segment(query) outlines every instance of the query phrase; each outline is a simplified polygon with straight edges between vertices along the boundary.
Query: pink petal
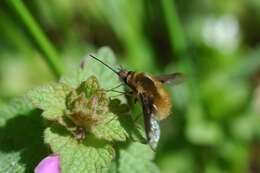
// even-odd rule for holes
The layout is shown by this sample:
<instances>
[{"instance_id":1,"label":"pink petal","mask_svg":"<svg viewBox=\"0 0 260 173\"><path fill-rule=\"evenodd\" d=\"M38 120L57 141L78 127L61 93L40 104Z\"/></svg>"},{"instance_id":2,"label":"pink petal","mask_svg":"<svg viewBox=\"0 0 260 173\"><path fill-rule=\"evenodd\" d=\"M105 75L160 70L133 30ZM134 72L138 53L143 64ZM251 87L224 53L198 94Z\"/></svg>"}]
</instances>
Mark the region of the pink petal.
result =
<instances>
[{"instance_id":1,"label":"pink petal","mask_svg":"<svg viewBox=\"0 0 260 173\"><path fill-rule=\"evenodd\" d=\"M53 155L49 156L43 159L37 166L34 171L36 173L61 173L60 164L59 156L57 155Z\"/></svg>"}]
</instances>

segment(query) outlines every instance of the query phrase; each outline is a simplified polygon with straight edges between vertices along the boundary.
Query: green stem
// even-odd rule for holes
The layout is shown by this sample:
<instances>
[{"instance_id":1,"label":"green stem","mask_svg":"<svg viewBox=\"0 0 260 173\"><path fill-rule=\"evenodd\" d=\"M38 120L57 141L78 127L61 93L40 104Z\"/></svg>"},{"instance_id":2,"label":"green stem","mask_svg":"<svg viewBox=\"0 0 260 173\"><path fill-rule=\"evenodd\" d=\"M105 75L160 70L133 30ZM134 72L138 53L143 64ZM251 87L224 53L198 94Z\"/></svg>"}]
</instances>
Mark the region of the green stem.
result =
<instances>
[{"instance_id":1,"label":"green stem","mask_svg":"<svg viewBox=\"0 0 260 173\"><path fill-rule=\"evenodd\" d=\"M161 3L162 3L163 11L166 22L166 23L170 37L171 47L172 45L172 50L174 50L176 51L178 56L181 56L186 55L186 42L184 36L182 27L178 16L176 7L174 1L170 0L162 0Z\"/></svg>"},{"instance_id":2,"label":"green stem","mask_svg":"<svg viewBox=\"0 0 260 173\"><path fill-rule=\"evenodd\" d=\"M182 26L178 16L177 9L175 5L175 2L171 0L163 0L161 1L164 15L166 21L166 25L170 36L170 40L172 49L182 61L186 72L189 79L187 82L190 92L192 101L198 102L199 98L198 89L195 89L198 87L198 83L195 76L194 75L194 71L192 63L191 57L188 52L186 39L185 38Z\"/></svg>"},{"instance_id":3,"label":"green stem","mask_svg":"<svg viewBox=\"0 0 260 173\"><path fill-rule=\"evenodd\" d=\"M195 72L194 66L190 55L188 49L188 44L186 41L182 26L177 11L174 0L162 0L162 5L165 18L167 27L170 37L172 50L175 52L181 61L187 76L186 84L187 84L189 99L188 97L187 117L187 137L191 139L188 140L193 140L193 138L188 132L195 126L201 126L201 128L209 129L205 124L207 124L204 117L205 115L205 111L202 104L201 99L201 91L199 83L196 77Z\"/></svg>"},{"instance_id":4,"label":"green stem","mask_svg":"<svg viewBox=\"0 0 260 173\"><path fill-rule=\"evenodd\" d=\"M28 10L24 4L21 0L7 0L7 1L14 10L19 16L24 25L25 25L32 36L33 38L36 42L43 53L45 55L41 57L43 57L58 79L61 75L62 75L63 71L61 62L55 49L49 41Z\"/></svg>"}]
</instances>

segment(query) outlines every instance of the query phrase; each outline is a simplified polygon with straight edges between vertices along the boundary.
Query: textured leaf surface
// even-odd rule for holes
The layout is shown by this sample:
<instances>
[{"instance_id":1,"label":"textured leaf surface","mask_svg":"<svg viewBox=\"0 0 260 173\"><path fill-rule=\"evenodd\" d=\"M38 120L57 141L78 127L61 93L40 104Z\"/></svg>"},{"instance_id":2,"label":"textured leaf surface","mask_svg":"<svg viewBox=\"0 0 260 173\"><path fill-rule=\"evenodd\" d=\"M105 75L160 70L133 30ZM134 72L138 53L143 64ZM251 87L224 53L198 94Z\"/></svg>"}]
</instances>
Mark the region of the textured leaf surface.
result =
<instances>
[{"instance_id":1,"label":"textured leaf surface","mask_svg":"<svg viewBox=\"0 0 260 173\"><path fill-rule=\"evenodd\" d=\"M63 84L57 83L52 83L54 84L49 84L37 87L34 88L29 91L27 95L31 99L33 104L44 111L43 114L44 117L50 120L60 120L62 115L63 115L66 108L66 97L70 91L69 87Z\"/></svg>"},{"instance_id":2,"label":"textured leaf surface","mask_svg":"<svg viewBox=\"0 0 260 173\"><path fill-rule=\"evenodd\" d=\"M91 130L92 132L96 137L110 141L114 140L121 141L125 141L127 136L127 133L120 123L117 116L113 114L109 114L105 119L98 123L92 126Z\"/></svg>"},{"instance_id":3,"label":"textured leaf surface","mask_svg":"<svg viewBox=\"0 0 260 173\"><path fill-rule=\"evenodd\" d=\"M68 104L67 108L69 109L70 113L70 117L79 124L82 124L83 127L90 127L91 132L98 138L107 140L108 141L114 141L112 140L122 141L126 140L127 133L121 124L118 118L120 115L129 111L128 107L124 104L121 104L120 100L117 99L108 101L110 100L106 96L106 92L102 91L97 80L95 76L90 76L86 81L82 82L78 88L68 98ZM82 99L82 93L86 97Z\"/></svg>"},{"instance_id":4,"label":"textured leaf surface","mask_svg":"<svg viewBox=\"0 0 260 173\"><path fill-rule=\"evenodd\" d=\"M72 73L66 76L61 79L61 82L64 83L73 88L76 88L82 82L92 75L95 75L100 83L101 87L106 89L110 89L115 87L123 83L119 79L117 75L109 69L96 60L91 58L88 58L83 69L79 69ZM119 68L118 67L114 53L108 47L104 47L100 49L99 49L97 53L95 55L101 60L109 65L115 69ZM114 96L119 94L118 93L108 92L109 97L110 96ZM117 90L122 92L124 88L121 86L116 89ZM121 102L122 100L123 102L124 98L122 95L120 98Z\"/></svg>"},{"instance_id":5,"label":"textured leaf surface","mask_svg":"<svg viewBox=\"0 0 260 173\"><path fill-rule=\"evenodd\" d=\"M122 127L126 130L127 134L127 138L128 137L135 141L140 141L141 143L145 143L146 141L146 137L144 132L143 125L142 117L136 117L138 116L142 116L142 113L138 111L134 112L130 108L128 104L121 104L120 100L118 99L112 99L114 100L110 100L109 108L112 113L116 115L117 115L119 121ZM137 116L133 117L133 115L137 115Z\"/></svg>"},{"instance_id":6,"label":"textured leaf surface","mask_svg":"<svg viewBox=\"0 0 260 173\"><path fill-rule=\"evenodd\" d=\"M115 154L113 149L110 144L102 140L96 139L93 135L89 135L82 141L75 140L75 138L71 136L65 129L59 126L53 126L45 130L45 142L51 145L54 153L58 153L61 157L61 165L63 173L76 173L74 172L81 173L100 173L104 171L106 167L109 167L112 159L113 159Z\"/></svg>"},{"instance_id":7,"label":"textured leaf surface","mask_svg":"<svg viewBox=\"0 0 260 173\"><path fill-rule=\"evenodd\" d=\"M114 114L113 110L106 95L107 92L103 91L99 86L99 82L95 76L92 75L82 82L75 89L69 89L66 84L51 84L34 88L28 94L34 105L44 110L43 116L50 120L56 120L63 123L64 127L59 125L50 127L45 130L44 138L45 143L49 144L52 151L61 156L61 165L63 173L69 172L101 172L110 166L111 162L115 155L114 150L111 145L106 141L113 141L115 140L122 141L126 140L127 133L121 124L116 113L122 113L129 110L124 108L119 100L114 104L118 109ZM83 129L82 133L87 132L86 137L80 140L76 139L66 128L68 127L64 120L65 117L69 117L78 128ZM87 133L91 131L94 135Z\"/></svg>"},{"instance_id":8,"label":"textured leaf surface","mask_svg":"<svg viewBox=\"0 0 260 173\"><path fill-rule=\"evenodd\" d=\"M122 149L120 149L119 154L119 165L118 169L119 173L159 173L159 169L156 166L152 161L154 157L154 153L148 145L146 145L138 143L131 143L130 145L126 145L122 146Z\"/></svg>"},{"instance_id":9,"label":"textured leaf surface","mask_svg":"<svg viewBox=\"0 0 260 173\"><path fill-rule=\"evenodd\" d=\"M43 140L42 135L43 129L42 120L40 116L41 112L34 107L26 98L20 98L13 101L6 107L0 111L0 173L13 173L32 172L35 167L41 159L48 155L47 147L43 144Z\"/></svg>"}]
</instances>

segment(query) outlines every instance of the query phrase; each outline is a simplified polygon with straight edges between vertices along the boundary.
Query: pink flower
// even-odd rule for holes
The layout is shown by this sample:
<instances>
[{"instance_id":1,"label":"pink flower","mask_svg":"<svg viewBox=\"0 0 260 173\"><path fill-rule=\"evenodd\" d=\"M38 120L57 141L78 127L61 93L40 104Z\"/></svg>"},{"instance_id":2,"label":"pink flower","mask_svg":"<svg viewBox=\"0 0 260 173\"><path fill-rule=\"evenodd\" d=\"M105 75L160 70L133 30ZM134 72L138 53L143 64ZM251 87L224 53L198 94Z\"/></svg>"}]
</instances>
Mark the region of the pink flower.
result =
<instances>
[{"instance_id":1,"label":"pink flower","mask_svg":"<svg viewBox=\"0 0 260 173\"><path fill-rule=\"evenodd\" d=\"M60 162L59 155L51 155L47 157L42 160L37 166L34 171L36 173L61 173L60 164Z\"/></svg>"}]
</instances>

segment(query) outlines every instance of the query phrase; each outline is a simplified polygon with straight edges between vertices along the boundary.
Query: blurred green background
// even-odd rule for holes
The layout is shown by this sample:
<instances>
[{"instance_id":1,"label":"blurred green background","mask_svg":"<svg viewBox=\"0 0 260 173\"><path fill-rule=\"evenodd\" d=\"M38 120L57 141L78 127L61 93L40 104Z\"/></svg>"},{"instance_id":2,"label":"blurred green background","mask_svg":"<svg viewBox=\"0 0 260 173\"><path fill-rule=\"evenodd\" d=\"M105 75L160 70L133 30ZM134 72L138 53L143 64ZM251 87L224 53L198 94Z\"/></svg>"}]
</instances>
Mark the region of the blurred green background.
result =
<instances>
[{"instance_id":1,"label":"blurred green background","mask_svg":"<svg viewBox=\"0 0 260 173\"><path fill-rule=\"evenodd\" d=\"M168 87L174 103L173 115L161 123L162 129L162 136L155 160L163 173L191 173L195 172L216 173L233 173L260 172L260 0L196 0L192 1L186 0L54 0L32 0L28 1L14 0L5 0L1 2L0 11L0 108L9 102L12 98L20 96L33 86L56 80L61 75L76 69L82 58L87 53L92 52L103 46L108 46L114 50L120 63L127 69L142 71L147 71L155 75L176 72L183 72L187 77L186 83L173 87Z\"/></svg>"}]
</instances>

